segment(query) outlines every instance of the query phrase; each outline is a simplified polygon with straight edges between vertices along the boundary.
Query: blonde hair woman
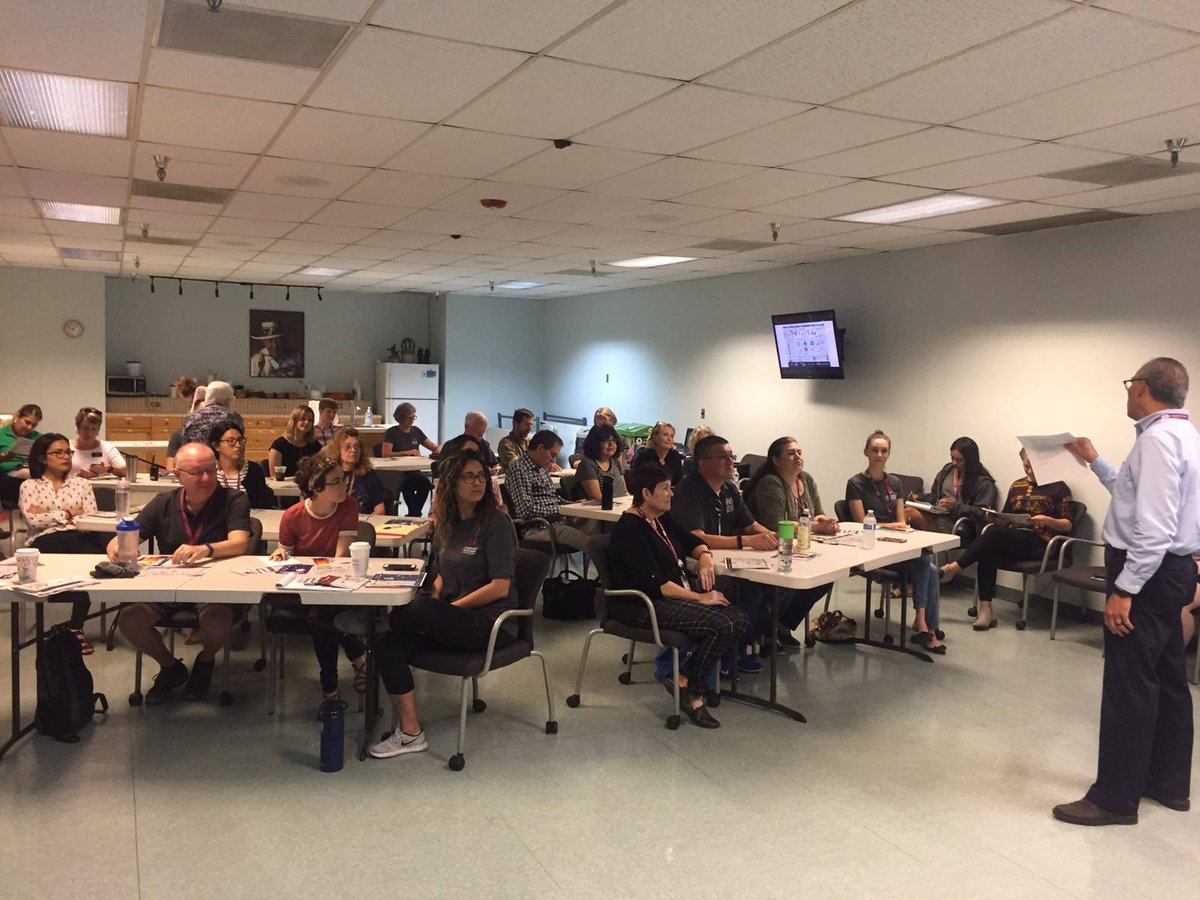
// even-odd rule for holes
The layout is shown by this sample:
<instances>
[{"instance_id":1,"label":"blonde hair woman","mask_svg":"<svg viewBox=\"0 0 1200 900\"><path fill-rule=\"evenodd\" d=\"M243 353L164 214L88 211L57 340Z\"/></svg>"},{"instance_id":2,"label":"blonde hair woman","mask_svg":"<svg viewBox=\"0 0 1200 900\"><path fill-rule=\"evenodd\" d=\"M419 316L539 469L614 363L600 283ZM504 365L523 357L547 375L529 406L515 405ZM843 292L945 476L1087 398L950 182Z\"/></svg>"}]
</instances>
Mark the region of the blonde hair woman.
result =
<instances>
[{"instance_id":1,"label":"blonde hair woman","mask_svg":"<svg viewBox=\"0 0 1200 900\"><path fill-rule=\"evenodd\" d=\"M269 450L269 463L272 473L279 467L285 467L285 476L294 476L301 459L319 453L322 447L314 439L314 415L312 409L306 405L297 405L292 410L289 421L282 435L273 442Z\"/></svg>"},{"instance_id":2,"label":"blonde hair woman","mask_svg":"<svg viewBox=\"0 0 1200 900\"><path fill-rule=\"evenodd\" d=\"M71 473L86 478L92 478L111 473L123 478L126 473L125 459L114 444L99 438L99 433L103 420L102 411L92 407L81 408L75 418L77 436L71 445L73 451Z\"/></svg>"},{"instance_id":3,"label":"blonde hair woman","mask_svg":"<svg viewBox=\"0 0 1200 900\"><path fill-rule=\"evenodd\" d=\"M364 450L362 439L357 429L345 426L336 432L331 442L324 447L321 454L339 463L347 483L347 492L358 502L360 514L385 514L387 502L393 498L383 485Z\"/></svg>"},{"instance_id":4,"label":"blonde hair woman","mask_svg":"<svg viewBox=\"0 0 1200 900\"><path fill-rule=\"evenodd\" d=\"M654 425L646 445L635 453L632 463L632 469L641 465L652 463L662 466L670 473L672 486L677 485L683 476L683 458L675 446L676 429L670 422L660 421Z\"/></svg>"}]
</instances>

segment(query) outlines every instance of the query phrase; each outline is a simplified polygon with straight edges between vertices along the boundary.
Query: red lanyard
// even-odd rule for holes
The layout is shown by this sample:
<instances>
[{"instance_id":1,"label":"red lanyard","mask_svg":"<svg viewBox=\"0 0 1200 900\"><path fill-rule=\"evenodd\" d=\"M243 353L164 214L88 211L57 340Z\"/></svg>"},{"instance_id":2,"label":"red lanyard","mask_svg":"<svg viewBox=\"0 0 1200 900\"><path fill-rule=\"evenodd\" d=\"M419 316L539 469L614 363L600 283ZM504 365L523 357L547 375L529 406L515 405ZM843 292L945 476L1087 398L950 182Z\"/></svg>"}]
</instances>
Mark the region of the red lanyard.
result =
<instances>
[{"instance_id":1,"label":"red lanyard","mask_svg":"<svg viewBox=\"0 0 1200 900\"><path fill-rule=\"evenodd\" d=\"M657 518L652 519L640 510L636 511L650 526L659 539L661 539L670 551L673 557L679 562L678 554L673 544L670 540L663 527Z\"/></svg>"},{"instance_id":2,"label":"red lanyard","mask_svg":"<svg viewBox=\"0 0 1200 900\"><path fill-rule=\"evenodd\" d=\"M179 496L181 517L186 535L190 546L198 546L197 539L200 537L203 525L202 523L194 529L189 525L185 504L185 491L181 490Z\"/></svg>"},{"instance_id":3,"label":"red lanyard","mask_svg":"<svg viewBox=\"0 0 1200 900\"><path fill-rule=\"evenodd\" d=\"M1189 413L1162 413L1147 423L1143 431L1148 429L1161 420L1165 418L1170 419L1174 419L1189 420Z\"/></svg>"},{"instance_id":4,"label":"red lanyard","mask_svg":"<svg viewBox=\"0 0 1200 900\"><path fill-rule=\"evenodd\" d=\"M867 476L877 496L885 505L892 503L895 499L895 494L892 489L886 472L883 479L885 493L881 495L878 483L873 480L867 472Z\"/></svg>"},{"instance_id":5,"label":"red lanyard","mask_svg":"<svg viewBox=\"0 0 1200 900\"><path fill-rule=\"evenodd\" d=\"M235 489L240 491L241 489L242 473L243 469L239 469L236 480ZM222 485L227 488L230 487L228 477L223 471L220 473Z\"/></svg>"}]
</instances>

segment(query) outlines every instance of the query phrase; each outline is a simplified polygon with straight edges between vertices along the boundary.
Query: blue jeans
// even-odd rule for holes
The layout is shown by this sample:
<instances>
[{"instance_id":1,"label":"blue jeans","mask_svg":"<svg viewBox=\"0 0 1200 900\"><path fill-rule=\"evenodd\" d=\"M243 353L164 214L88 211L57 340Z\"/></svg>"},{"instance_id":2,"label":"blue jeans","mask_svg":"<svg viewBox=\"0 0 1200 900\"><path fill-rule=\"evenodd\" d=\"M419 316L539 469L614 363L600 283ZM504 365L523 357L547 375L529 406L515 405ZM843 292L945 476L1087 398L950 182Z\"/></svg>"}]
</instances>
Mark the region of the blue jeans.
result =
<instances>
[{"instance_id":1,"label":"blue jeans","mask_svg":"<svg viewBox=\"0 0 1200 900\"><path fill-rule=\"evenodd\" d=\"M672 675L672 652L670 647L664 647L655 655L655 679L661 681ZM716 690L716 674L715 669L706 674L702 687L706 690ZM692 645L679 648L680 662L680 669L683 673L685 659L691 653Z\"/></svg>"},{"instance_id":2,"label":"blue jeans","mask_svg":"<svg viewBox=\"0 0 1200 900\"><path fill-rule=\"evenodd\" d=\"M939 597L938 588L939 574L931 554L925 554L919 558L903 564L898 570L902 571L906 570L913 587L914 606L919 609L924 609L926 614L926 622L930 630L937 630L939 626Z\"/></svg>"}]
</instances>

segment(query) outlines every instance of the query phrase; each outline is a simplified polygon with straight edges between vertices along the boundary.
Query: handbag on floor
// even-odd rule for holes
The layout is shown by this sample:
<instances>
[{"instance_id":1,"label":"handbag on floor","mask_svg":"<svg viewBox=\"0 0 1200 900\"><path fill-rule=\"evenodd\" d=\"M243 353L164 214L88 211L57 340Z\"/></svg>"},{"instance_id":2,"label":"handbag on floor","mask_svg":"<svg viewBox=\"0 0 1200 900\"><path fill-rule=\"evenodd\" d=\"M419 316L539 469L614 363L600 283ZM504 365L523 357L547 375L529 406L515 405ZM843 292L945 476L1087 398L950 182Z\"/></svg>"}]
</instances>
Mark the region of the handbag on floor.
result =
<instances>
[{"instance_id":1,"label":"handbag on floor","mask_svg":"<svg viewBox=\"0 0 1200 900\"><path fill-rule=\"evenodd\" d=\"M95 713L108 713L108 702L104 694L95 692L93 679L83 660L79 639L65 626L59 625L54 627L38 648L36 660L37 690L37 704L35 720L38 731L61 742L74 743L80 740L78 732L91 722Z\"/></svg>"},{"instance_id":2,"label":"handbag on floor","mask_svg":"<svg viewBox=\"0 0 1200 900\"><path fill-rule=\"evenodd\" d=\"M855 620L847 617L839 610L823 612L812 624L810 628L810 635L816 640L824 642L844 642L857 637L857 624Z\"/></svg>"},{"instance_id":3,"label":"handbag on floor","mask_svg":"<svg viewBox=\"0 0 1200 900\"><path fill-rule=\"evenodd\" d=\"M596 618L595 601L597 592L602 588L597 579L588 579L570 570L565 571L544 580L542 588L542 614L544 618L567 620L580 620Z\"/></svg>"}]
</instances>

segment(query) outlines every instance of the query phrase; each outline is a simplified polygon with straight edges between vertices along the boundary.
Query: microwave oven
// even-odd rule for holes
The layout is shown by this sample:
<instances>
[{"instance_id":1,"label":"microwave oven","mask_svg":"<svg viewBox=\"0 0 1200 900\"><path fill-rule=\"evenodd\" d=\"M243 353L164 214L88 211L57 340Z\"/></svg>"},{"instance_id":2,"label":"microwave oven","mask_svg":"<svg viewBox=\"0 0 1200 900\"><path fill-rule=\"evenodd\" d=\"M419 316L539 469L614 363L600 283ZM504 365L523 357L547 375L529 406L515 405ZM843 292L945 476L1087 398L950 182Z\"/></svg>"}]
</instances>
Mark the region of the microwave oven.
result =
<instances>
[{"instance_id":1,"label":"microwave oven","mask_svg":"<svg viewBox=\"0 0 1200 900\"><path fill-rule=\"evenodd\" d=\"M144 376L117 375L107 375L106 380L106 394L110 396L141 396L146 394L146 382Z\"/></svg>"}]
</instances>

